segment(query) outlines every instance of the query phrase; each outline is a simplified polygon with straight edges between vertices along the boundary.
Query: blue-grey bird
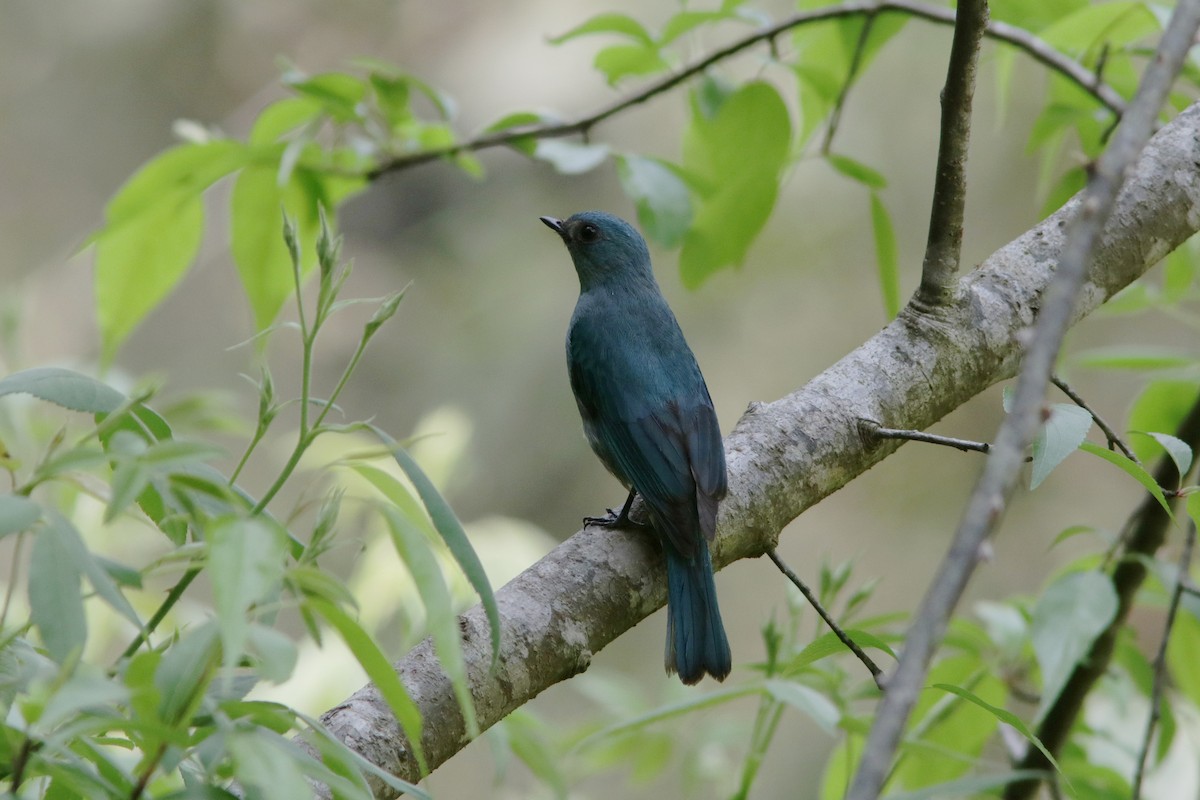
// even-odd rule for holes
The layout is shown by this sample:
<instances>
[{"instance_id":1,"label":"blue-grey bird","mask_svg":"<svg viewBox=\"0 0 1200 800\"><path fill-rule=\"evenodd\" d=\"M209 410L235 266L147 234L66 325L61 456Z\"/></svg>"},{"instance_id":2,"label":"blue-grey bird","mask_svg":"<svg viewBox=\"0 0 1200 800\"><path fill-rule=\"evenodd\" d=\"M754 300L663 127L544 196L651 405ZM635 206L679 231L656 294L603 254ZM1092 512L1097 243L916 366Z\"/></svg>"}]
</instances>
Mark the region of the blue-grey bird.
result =
<instances>
[{"instance_id":1,"label":"blue-grey bird","mask_svg":"<svg viewBox=\"0 0 1200 800\"><path fill-rule=\"evenodd\" d=\"M604 212L588 211L563 220L545 216L539 219L561 236L573 260L581 290L568 330L566 347L569 376L588 442L603 464L630 492L620 514L590 523L620 526L629 522L628 513L635 495L642 496L651 524L663 546L668 578L668 622L665 659L667 672L677 672L684 684L696 684L706 673L721 681L731 672L731 655L718 607L708 544L714 536L718 504L726 493L726 469L722 439L713 405L698 365L653 276L649 252L641 235L626 221Z\"/></svg>"}]
</instances>

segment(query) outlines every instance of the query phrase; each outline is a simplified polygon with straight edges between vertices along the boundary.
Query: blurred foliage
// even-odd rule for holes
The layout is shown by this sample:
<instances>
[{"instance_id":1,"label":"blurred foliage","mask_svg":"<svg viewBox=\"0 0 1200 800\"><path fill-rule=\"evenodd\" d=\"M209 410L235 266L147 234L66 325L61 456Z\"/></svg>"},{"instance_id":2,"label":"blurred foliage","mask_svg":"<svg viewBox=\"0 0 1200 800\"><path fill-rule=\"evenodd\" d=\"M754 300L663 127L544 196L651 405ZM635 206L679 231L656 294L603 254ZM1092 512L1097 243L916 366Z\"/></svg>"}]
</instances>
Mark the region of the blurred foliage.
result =
<instances>
[{"instance_id":1,"label":"blurred foliage","mask_svg":"<svg viewBox=\"0 0 1200 800\"><path fill-rule=\"evenodd\" d=\"M213 442L248 425L203 398L165 406L150 382L126 393L76 371L43 367L0 378L0 464L13 488L0 498L0 536L16 540L0 621L0 776L18 797L223 797L233 781L258 798L307 796L306 777L327 783L342 797L368 797L363 775L371 773L416 796L425 794L362 762L301 709L288 688L309 696L348 665L373 681L414 741L424 725L384 654L430 632L470 722L454 613L521 565L495 566L518 547L533 557L550 545L524 522L492 518L461 526L429 476L388 438L381 447L369 424L326 420L374 333L397 311L402 292L377 301L339 380L323 398L311 386L315 342L324 322L350 305L339 297L346 275L327 219L382 171L439 158L477 179L484 173L474 151L496 141L571 176L611 163L649 238L678 250L682 281L692 288L746 259L798 162L816 158L866 193L884 311L894 317L900 307L897 235L884 199L888 168L838 150L837 124L847 95L885 46L904 46L908 17L894 6L875 14L858 7L753 43L766 52L755 76L739 78L718 59L686 86L678 161L593 142L589 124L564 137L557 114L516 109L471 135L460 132L452 99L400 67L366 59L312 76L289 64L282 79L288 95L263 107L242 139L189 122L175 128L183 141L142 166L112 198L94 237L96 305L104 366L195 263L206 223L204 192L229 179L229 246L262 343L298 328L303 367L297 389L284 400L264 363L257 380L258 410L230 476L210 465L225 452ZM509 763L519 760L553 797L575 796L591 777L619 773L635 784L678 772L690 793L751 798L767 753L792 745L776 741L784 715L801 715L833 745L818 791L822 799L842 797L859 759L878 692L875 684L793 594L782 616L763 625L761 658L748 657L730 686L701 694L667 683L660 697L611 675L591 673L571 682L589 711L566 724L522 709L489 732L503 792ZM1015 778L1013 756L1039 743L1035 727L1116 607L1109 550L1120 544L1082 524L1067 528L1051 544L1094 539L1094 547L1050 579L1037 595L982 602L955 620L912 719L888 786L888 797L994 796ZM1140 746L1147 745L1148 794L1195 793L1200 627L1191 571L1162 556L1147 560L1154 578L1136 598L1142 612L1178 603L1179 614L1160 660L1130 626L1057 764L1062 792L1080 798L1128 797ZM1188 517L1200 515L1189 477L1194 453L1173 433L1200 393L1197 249L1191 242L1108 304L1107 317L1166 316L1180 333L1168 346L1096 350L1065 356L1062 369L1130 372L1143 386L1128 419L1132 457L1094 442L1093 417L1072 404L1054 404L1031 453L1031 489L1081 449L1118 467L1110 479L1140 486L1162 502L1189 492ZM764 11L728 0L706 11L684 6L656 27L615 11L594 16L549 41L560 46L602 39L593 65L611 87L642 82L644 94L685 68L695 43L736 42L774 24ZM993 0L992 16L1031 33L1129 98L1166 16L1157 3L1072 0ZM1078 189L1116 120L1091 93L1048 67L1042 109L1027 138L1042 164L1039 192L1048 213ZM904 613L867 614L875 583L855 584L851 563L821 567L818 594L858 644L890 659L908 621ZM236 479L262 446L280 442L277 423L283 411L299 421L286 461L261 498L248 496ZM286 515L275 516L267 506L302 470L319 472ZM1160 457L1177 464L1181 486L1157 487L1143 462ZM1002 93L1009 97L1016 49L998 43L993 54ZM1195 98L1200 66L1191 61L1171 102L1176 111ZM344 547L364 554L347 579L326 565ZM1152 737L1136 724L1160 697L1161 723ZM751 724L738 726L722 713L737 703L755 707ZM284 736L299 731L325 761L305 758ZM432 427L464 436L465 423L446 411ZM297 324L276 321L289 298L296 299ZM281 621L290 619L306 634L299 643ZM278 235L279 209L297 222ZM203 575L212 600L191 587ZM802 0L802 12L832 4ZM301 289L316 274L315 299Z\"/></svg>"}]
</instances>

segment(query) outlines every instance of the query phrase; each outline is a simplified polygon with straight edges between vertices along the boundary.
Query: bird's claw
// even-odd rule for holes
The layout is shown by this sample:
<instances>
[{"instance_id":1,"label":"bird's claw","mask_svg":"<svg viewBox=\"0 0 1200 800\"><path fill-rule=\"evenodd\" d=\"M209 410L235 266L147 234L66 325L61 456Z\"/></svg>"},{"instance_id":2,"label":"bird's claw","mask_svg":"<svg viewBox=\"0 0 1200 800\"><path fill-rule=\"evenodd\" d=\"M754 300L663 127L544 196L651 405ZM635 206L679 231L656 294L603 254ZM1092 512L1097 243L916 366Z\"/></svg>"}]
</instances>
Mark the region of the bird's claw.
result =
<instances>
[{"instance_id":1,"label":"bird's claw","mask_svg":"<svg viewBox=\"0 0 1200 800\"><path fill-rule=\"evenodd\" d=\"M618 512L611 508L606 508L607 515L603 517L594 517L588 516L583 518L583 522L584 526L609 528L613 527L617 527L622 524Z\"/></svg>"}]
</instances>

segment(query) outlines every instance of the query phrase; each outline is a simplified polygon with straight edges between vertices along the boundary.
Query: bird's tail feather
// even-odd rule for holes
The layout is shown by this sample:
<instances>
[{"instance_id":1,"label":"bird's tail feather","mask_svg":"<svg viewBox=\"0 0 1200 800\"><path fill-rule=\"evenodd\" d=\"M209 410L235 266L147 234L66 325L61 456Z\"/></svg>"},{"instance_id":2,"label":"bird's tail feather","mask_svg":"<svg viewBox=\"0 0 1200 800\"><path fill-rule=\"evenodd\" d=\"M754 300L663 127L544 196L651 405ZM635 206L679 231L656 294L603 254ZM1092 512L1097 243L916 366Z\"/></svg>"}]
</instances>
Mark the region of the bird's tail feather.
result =
<instances>
[{"instance_id":1,"label":"bird's tail feather","mask_svg":"<svg viewBox=\"0 0 1200 800\"><path fill-rule=\"evenodd\" d=\"M706 542L700 540L697 555L691 559L684 558L669 545L665 546L668 583L668 619L665 662L668 673L677 672L682 682L689 685L699 682L706 673L721 682L731 671L731 654L720 615L710 556Z\"/></svg>"}]
</instances>

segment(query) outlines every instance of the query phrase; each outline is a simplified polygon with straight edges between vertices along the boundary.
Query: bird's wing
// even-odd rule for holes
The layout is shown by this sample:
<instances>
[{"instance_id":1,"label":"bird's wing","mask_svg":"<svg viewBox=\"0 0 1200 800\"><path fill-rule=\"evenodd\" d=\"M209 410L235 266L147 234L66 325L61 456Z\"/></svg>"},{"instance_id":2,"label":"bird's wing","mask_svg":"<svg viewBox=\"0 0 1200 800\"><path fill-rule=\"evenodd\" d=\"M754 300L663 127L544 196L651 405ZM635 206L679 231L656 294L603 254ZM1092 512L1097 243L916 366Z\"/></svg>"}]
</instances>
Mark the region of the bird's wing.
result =
<instances>
[{"instance_id":1,"label":"bird's wing","mask_svg":"<svg viewBox=\"0 0 1200 800\"><path fill-rule=\"evenodd\" d=\"M719 502L727 493L727 477L723 441L714 408L705 388L704 402L695 406L686 421L688 461L696 487L696 499L701 529L706 539L710 541L714 538L717 509Z\"/></svg>"}]
</instances>

